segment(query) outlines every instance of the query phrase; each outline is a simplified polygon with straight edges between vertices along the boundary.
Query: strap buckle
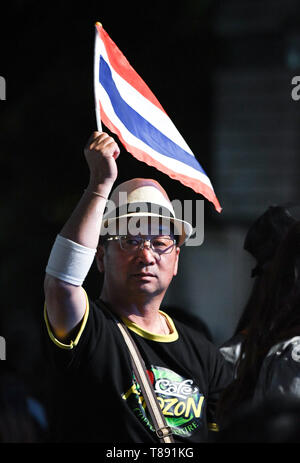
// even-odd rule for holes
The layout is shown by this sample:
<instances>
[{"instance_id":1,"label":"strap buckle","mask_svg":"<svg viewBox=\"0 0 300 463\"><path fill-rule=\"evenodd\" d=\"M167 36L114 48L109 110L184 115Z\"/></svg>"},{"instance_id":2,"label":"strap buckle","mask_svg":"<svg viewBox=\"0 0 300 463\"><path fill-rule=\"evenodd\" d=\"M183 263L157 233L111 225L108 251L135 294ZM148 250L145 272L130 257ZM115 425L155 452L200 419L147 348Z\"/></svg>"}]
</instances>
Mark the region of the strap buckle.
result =
<instances>
[{"instance_id":1,"label":"strap buckle","mask_svg":"<svg viewBox=\"0 0 300 463\"><path fill-rule=\"evenodd\" d=\"M172 431L170 426L164 426L162 427L157 429L156 432L157 436L161 439L172 435Z\"/></svg>"}]
</instances>

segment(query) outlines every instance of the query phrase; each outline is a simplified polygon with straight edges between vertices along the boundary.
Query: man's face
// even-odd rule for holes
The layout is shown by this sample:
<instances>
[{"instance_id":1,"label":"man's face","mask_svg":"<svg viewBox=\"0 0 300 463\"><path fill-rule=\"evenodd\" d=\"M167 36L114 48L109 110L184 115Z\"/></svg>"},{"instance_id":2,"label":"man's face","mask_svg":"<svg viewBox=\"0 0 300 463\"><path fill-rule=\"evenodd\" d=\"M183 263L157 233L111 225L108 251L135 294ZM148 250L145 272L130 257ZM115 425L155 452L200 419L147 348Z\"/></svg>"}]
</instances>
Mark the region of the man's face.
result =
<instances>
[{"instance_id":1,"label":"man's face","mask_svg":"<svg viewBox=\"0 0 300 463\"><path fill-rule=\"evenodd\" d=\"M170 253L162 254L159 255L151 250L148 242L140 249L133 252L129 252L121 249L119 241L110 241L106 245L99 248L97 255L98 268L104 273L104 282L103 291L133 302L138 299L146 297L152 297L161 295L163 297L173 277L177 274L179 253L180 249L175 245ZM144 238L150 238L157 235L170 236L170 231L161 226L156 235L143 235Z\"/></svg>"}]
</instances>

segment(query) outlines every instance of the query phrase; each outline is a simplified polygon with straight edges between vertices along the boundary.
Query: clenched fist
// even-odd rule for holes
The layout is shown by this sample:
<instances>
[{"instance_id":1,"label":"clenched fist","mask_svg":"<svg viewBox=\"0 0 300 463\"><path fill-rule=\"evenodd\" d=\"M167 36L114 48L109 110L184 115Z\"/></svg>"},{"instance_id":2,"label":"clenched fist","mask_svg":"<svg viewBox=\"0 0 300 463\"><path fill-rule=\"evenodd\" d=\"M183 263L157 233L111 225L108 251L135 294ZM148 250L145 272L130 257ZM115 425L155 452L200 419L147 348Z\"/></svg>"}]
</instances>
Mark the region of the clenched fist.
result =
<instances>
[{"instance_id":1,"label":"clenched fist","mask_svg":"<svg viewBox=\"0 0 300 463\"><path fill-rule=\"evenodd\" d=\"M84 152L90 171L90 180L89 184L93 189L100 185L110 190L118 175L116 160L120 153L119 147L115 140L106 133L102 132L102 133L95 131L89 139L85 147Z\"/></svg>"}]
</instances>

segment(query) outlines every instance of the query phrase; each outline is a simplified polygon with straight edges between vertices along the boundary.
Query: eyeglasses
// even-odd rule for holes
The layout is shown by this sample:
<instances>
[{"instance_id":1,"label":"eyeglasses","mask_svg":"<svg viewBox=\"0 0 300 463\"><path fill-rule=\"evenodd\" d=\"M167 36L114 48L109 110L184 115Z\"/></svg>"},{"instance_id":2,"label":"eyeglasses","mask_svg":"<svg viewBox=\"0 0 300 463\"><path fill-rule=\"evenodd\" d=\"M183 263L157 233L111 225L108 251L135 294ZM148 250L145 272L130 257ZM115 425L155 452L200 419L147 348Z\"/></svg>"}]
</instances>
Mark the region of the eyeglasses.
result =
<instances>
[{"instance_id":1,"label":"eyeglasses","mask_svg":"<svg viewBox=\"0 0 300 463\"><path fill-rule=\"evenodd\" d=\"M176 240L170 237L162 236L157 236L150 238L144 238L140 236L122 236L119 235L107 238L106 237L106 241L119 241L121 249L128 252L133 253L145 248L145 242L149 243L151 250L159 255L163 254L167 254L171 253L176 243Z\"/></svg>"}]
</instances>

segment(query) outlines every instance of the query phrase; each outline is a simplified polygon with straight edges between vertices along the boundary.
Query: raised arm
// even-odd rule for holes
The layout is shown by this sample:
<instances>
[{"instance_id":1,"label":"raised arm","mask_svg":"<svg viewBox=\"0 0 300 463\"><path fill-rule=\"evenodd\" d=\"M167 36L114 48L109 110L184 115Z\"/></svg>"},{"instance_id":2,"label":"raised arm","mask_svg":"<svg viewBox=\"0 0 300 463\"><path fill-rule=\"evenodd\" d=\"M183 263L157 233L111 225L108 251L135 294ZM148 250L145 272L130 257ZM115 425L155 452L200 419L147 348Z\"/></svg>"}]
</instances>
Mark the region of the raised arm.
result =
<instances>
[{"instance_id":1,"label":"raised arm","mask_svg":"<svg viewBox=\"0 0 300 463\"><path fill-rule=\"evenodd\" d=\"M98 243L103 213L106 205L106 200L117 177L117 170L116 159L120 153L119 148L113 138L104 133L94 132L88 141L84 151L85 156L90 172L90 179L87 187L75 209L58 236L58 243L53 246L47 267L44 285L45 297L48 319L57 338L63 340L67 338L82 320L86 305L84 292L80 284L71 283L72 278L63 276L66 269L61 258L66 252L66 260L75 261L75 267L80 261L69 253L77 253L77 248L92 262ZM60 253L61 249L65 251Z\"/></svg>"}]
</instances>

